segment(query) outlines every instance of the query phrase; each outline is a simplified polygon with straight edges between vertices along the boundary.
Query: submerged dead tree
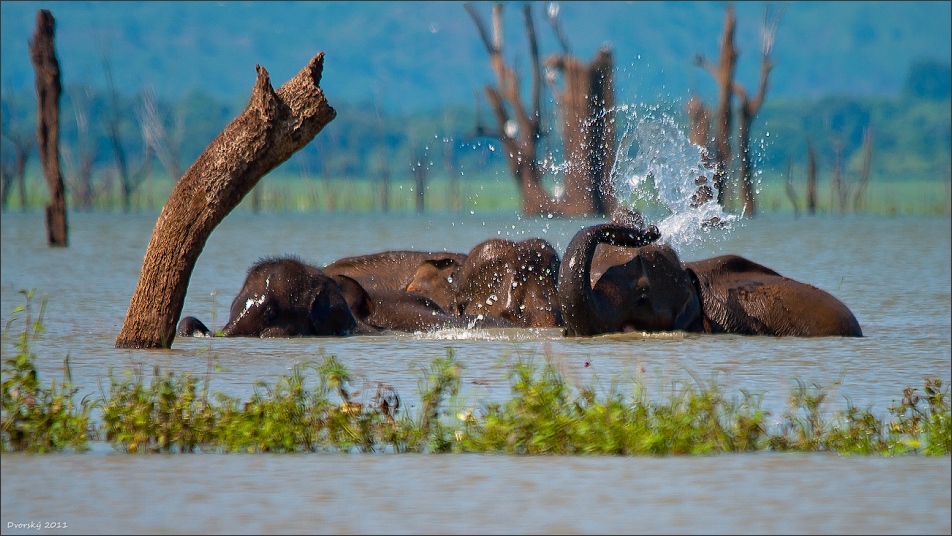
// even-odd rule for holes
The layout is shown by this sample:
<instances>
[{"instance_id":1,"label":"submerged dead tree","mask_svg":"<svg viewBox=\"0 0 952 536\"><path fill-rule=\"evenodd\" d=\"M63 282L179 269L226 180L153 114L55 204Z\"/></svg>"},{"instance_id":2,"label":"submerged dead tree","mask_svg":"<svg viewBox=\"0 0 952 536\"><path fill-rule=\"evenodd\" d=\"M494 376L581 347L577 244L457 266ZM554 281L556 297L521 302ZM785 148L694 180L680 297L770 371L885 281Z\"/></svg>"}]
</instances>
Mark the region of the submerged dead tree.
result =
<instances>
[{"instance_id":1,"label":"submerged dead tree","mask_svg":"<svg viewBox=\"0 0 952 536\"><path fill-rule=\"evenodd\" d=\"M614 152L614 134L610 113L613 102L613 70L611 54L606 48L600 51L590 64L585 64L567 54L553 56L546 61L548 67L561 71L565 80L565 89L557 98L562 123L563 147L568 169L563 178L564 192L558 197L549 194L542 185L544 170L538 157L543 134L540 109L542 85L542 73L538 45L530 5L524 4L523 16L529 51L531 85L528 99L524 101L516 72L503 58L502 3L492 5L492 34L488 29L473 4L468 3L463 6L471 16L489 56L497 84L485 86L486 96L497 123L495 133L502 141L510 171L517 182L522 200L522 213L526 215L587 216L609 214L614 204L611 185L608 177ZM560 37L564 49L568 48L564 37Z\"/></svg>"},{"instance_id":2,"label":"submerged dead tree","mask_svg":"<svg viewBox=\"0 0 952 536\"><path fill-rule=\"evenodd\" d=\"M762 41L760 75L757 93L751 98L740 83L734 81L733 90L739 101L738 150L740 158L739 181L743 216L752 218L756 213L755 199L750 157L750 131L753 120L760 110L767 91L769 74L774 65L770 57L773 46L775 33L782 11L778 13L775 17L771 18L769 8L765 8L762 31Z\"/></svg>"},{"instance_id":3,"label":"submerged dead tree","mask_svg":"<svg viewBox=\"0 0 952 536\"><path fill-rule=\"evenodd\" d=\"M6 209L9 205L11 190L15 181L21 211L27 211L25 172L29 158L36 144L36 132L26 126L21 124L17 116L19 104L13 96L13 91L7 91L3 99L6 106L7 116L2 123L2 135L9 143L9 148L4 150L0 154L0 173L2 173L2 188L0 188L0 207Z\"/></svg>"},{"instance_id":4,"label":"submerged dead tree","mask_svg":"<svg viewBox=\"0 0 952 536\"><path fill-rule=\"evenodd\" d=\"M613 211L615 203L614 190L610 174L615 159L615 136L613 116L614 99L613 76L613 58L610 49L601 48L588 65L569 55L552 55L545 62L545 66L563 73L564 87L562 91L552 88L558 106L564 155L567 164L563 174L565 187L562 204L572 207L584 207L583 213L570 215L607 215Z\"/></svg>"},{"instance_id":5,"label":"submerged dead tree","mask_svg":"<svg viewBox=\"0 0 952 536\"><path fill-rule=\"evenodd\" d=\"M300 72L276 91L272 87L268 73L262 66L256 66L257 78L249 104L209 145L177 183L159 217L146 251L141 274L116 344L116 348L170 348L183 305L189 280L196 261L213 229L255 186L260 178L307 144L337 115L327 102L320 85L324 55L322 51Z\"/></svg>"},{"instance_id":6,"label":"submerged dead tree","mask_svg":"<svg viewBox=\"0 0 952 536\"><path fill-rule=\"evenodd\" d=\"M38 102L37 115L37 143L39 156L50 194L50 201L46 208L45 214L48 242L49 246L68 246L65 188L60 166L59 151L59 104L62 91L59 66L54 47L55 20L49 10L38 10L35 30L29 45L30 56L35 70L35 82Z\"/></svg>"},{"instance_id":7,"label":"submerged dead tree","mask_svg":"<svg viewBox=\"0 0 952 536\"><path fill-rule=\"evenodd\" d=\"M872 156L873 134L870 126L863 128L862 155L862 166L860 172L860 179L855 191L853 199L853 208L854 212L860 212L865 206L865 197L868 187L871 170Z\"/></svg>"},{"instance_id":8,"label":"submerged dead tree","mask_svg":"<svg viewBox=\"0 0 952 536\"><path fill-rule=\"evenodd\" d=\"M807 187L806 202L808 214L813 215L816 213L818 197L817 188L817 167L816 156L812 141L808 141L807 154Z\"/></svg>"},{"instance_id":9,"label":"submerged dead tree","mask_svg":"<svg viewBox=\"0 0 952 536\"><path fill-rule=\"evenodd\" d=\"M714 176L718 204L724 207L728 197L727 189L730 185L728 180L731 158L730 140L732 123L732 99L734 92L734 78L736 67L737 53L734 43L736 20L733 4L727 4L724 27L721 39L720 54L716 65L711 63L702 55L696 55L695 63L709 72L716 82L718 90L718 96L714 132L714 160L716 168Z\"/></svg>"}]
</instances>

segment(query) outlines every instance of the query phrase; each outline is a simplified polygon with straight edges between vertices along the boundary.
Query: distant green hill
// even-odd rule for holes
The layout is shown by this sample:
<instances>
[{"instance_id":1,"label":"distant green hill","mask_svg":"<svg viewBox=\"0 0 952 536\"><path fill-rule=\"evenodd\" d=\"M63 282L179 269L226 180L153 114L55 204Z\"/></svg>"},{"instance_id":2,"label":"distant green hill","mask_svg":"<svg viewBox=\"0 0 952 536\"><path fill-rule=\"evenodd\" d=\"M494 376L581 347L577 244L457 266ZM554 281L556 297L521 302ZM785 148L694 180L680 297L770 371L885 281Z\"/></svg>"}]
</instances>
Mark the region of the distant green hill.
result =
<instances>
[{"instance_id":1,"label":"distant green hill","mask_svg":"<svg viewBox=\"0 0 952 536\"><path fill-rule=\"evenodd\" d=\"M256 63L268 69L276 87L292 76L318 51L326 51L324 86L330 101L375 103L396 113L472 103L473 93L493 79L486 53L461 2L4 2L0 3L2 89L31 89L34 80L26 46L39 8L51 10L57 22L56 44L65 83L84 83L103 87L103 50L122 92L132 93L150 85L161 98L177 98L198 89L233 102L243 101L250 92ZM858 97L898 95L911 64L922 59L950 62L950 2L780 2L771 5L785 9L776 37L775 68L770 80L770 97L814 98L833 95ZM697 52L716 58L724 16L724 2L560 2L560 18L574 55L588 60L602 43L609 43L615 52L619 101L640 102L683 98L692 89L708 96L714 89L709 76L691 63ZM761 16L766 2L737 2L737 41L740 52L737 79L750 87L756 84L759 61ZM520 3L505 2L505 56L516 65L526 66L527 52ZM543 55L558 51L554 33L542 16L549 2L534 2L535 24ZM488 18L490 3L478 1L477 5Z\"/></svg>"}]
</instances>

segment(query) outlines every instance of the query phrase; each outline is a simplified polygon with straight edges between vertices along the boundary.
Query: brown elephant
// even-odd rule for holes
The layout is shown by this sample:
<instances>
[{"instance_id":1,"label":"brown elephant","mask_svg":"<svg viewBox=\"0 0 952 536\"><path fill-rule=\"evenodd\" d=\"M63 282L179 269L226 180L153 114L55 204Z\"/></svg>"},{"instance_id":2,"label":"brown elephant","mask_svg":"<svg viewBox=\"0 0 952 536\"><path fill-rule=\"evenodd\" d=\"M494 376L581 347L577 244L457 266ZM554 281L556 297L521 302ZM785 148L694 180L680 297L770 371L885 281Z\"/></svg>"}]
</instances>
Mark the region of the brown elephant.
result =
<instances>
[{"instance_id":1,"label":"brown elephant","mask_svg":"<svg viewBox=\"0 0 952 536\"><path fill-rule=\"evenodd\" d=\"M260 260L252 265L239 292L231 304L229 321L221 331L226 336L290 337L303 336L340 336L371 332L356 319L336 282L321 270L293 257L280 257ZM211 331L196 317L184 317L179 323L177 333L182 336L209 335Z\"/></svg>"},{"instance_id":2,"label":"brown elephant","mask_svg":"<svg viewBox=\"0 0 952 536\"><path fill-rule=\"evenodd\" d=\"M323 267L324 272L331 276L343 275L356 280L366 291L411 291L421 293L435 302L445 311L456 311L456 274L468 255L460 253L395 250L342 258Z\"/></svg>"},{"instance_id":3,"label":"brown elephant","mask_svg":"<svg viewBox=\"0 0 952 536\"><path fill-rule=\"evenodd\" d=\"M543 239L533 238L516 242L504 239L489 239L472 248L458 273L458 286L456 298L459 315L489 315L504 318L517 327L557 327L563 324L557 288L560 260L558 253L552 245Z\"/></svg>"},{"instance_id":4,"label":"brown elephant","mask_svg":"<svg viewBox=\"0 0 952 536\"><path fill-rule=\"evenodd\" d=\"M433 300L422 293L402 290L366 290L356 279L343 275L335 275L333 278L340 288L351 310L360 323L366 325L372 330L390 330L412 332L446 329L500 328L515 327L512 323L502 318L491 315L462 315L452 314L444 310Z\"/></svg>"},{"instance_id":5,"label":"brown elephant","mask_svg":"<svg viewBox=\"0 0 952 536\"><path fill-rule=\"evenodd\" d=\"M814 286L785 277L769 268L737 255L724 255L708 259L684 263L685 269L692 275L702 302L703 316L703 331L709 333L732 333L748 335L798 336L862 336L862 330L856 318L846 305L830 294Z\"/></svg>"},{"instance_id":6,"label":"brown elephant","mask_svg":"<svg viewBox=\"0 0 952 536\"><path fill-rule=\"evenodd\" d=\"M604 224L580 230L568 246L559 279L559 294L568 335L589 335L636 330L645 331L682 330L692 332L785 336L863 336L859 324L852 313L843 303L821 289L787 278L768 268L736 255L727 255L689 263L682 263L673 249L665 244L635 245L630 255L618 254L617 258L629 260L605 269L603 275L592 286L591 266L598 244L624 245L613 239L628 227L613 224Z\"/></svg>"}]
</instances>

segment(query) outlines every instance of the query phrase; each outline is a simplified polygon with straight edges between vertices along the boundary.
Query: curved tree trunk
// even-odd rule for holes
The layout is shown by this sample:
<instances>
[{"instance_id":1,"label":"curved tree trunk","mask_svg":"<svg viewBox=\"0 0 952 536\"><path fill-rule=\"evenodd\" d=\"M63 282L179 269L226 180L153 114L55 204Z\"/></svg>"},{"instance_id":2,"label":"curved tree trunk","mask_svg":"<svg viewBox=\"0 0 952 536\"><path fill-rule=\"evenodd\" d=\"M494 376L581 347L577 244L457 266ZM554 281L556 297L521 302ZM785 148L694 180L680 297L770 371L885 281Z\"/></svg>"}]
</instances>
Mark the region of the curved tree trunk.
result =
<instances>
[{"instance_id":1,"label":"curved tree trunk","mask_svg":"<svg viewBox=\"0 0 952 536\"><path fill-rule=\"evenodd\" d=\"M267 70L257 65L257 79L248 107L218 135L177 183L160 215L145 254L142 271L124 323L116 342L116 348L170 348L175 336L176 325L182 310L189 280L196 261L213 229L253 188L262 177L312 140L317 133L336 116L336 112L328 103L319 85L323 67L322 51L299 73L276 91L272 88Z\"/></svg>"},{"instance_id":2,"label":"curved tree trunk","mask_svg":"<svg viewBox=\"0 0 952 536\"><path fill-rule=\"evenodd\" d=\"M54 43L55 21L49 10L38 10L35 30L29 46L31 59L35 70L35 81L38 103L37 128L37 141L39 155L50 193L50 202L46 208L46 222L49 246L68 246L65 189L60 167L59 152L59 103L62 90L59 65L55 52Z\"/></svg>"}]
</instances>

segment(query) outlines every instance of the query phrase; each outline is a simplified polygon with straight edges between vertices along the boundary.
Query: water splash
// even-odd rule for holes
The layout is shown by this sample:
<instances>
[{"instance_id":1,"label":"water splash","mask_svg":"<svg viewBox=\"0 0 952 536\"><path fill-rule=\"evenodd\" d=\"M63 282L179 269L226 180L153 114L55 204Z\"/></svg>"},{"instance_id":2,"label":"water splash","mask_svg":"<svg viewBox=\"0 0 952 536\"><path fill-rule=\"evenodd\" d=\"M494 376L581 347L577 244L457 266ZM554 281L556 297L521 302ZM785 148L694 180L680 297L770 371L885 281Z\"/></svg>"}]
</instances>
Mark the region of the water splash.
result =
<instances>
[{"instance_id":1,"label":"water splash","mask_svg":"<svg viewBox=\"0 0 952 536\"><path fill-rule=\"evenodd\" d=\"M730 231L738 216L725 213L716 201L716 192L713 198L697 206L692 206L692 197L697 190L696 178L704 176L713 189L713 172L704 165L701 148L690 141L672 114L658 107L639 105L624 105L615 108L615 120L622 133L618 151L611 173L614 184L616 200L622 206L627 206L641 213L647 223L657 225L662 234L661 240L680 250L712 237L712 228L704 223L716 219L722 224L717 227L718 232Z\"/></svg>"}]
</instances>

